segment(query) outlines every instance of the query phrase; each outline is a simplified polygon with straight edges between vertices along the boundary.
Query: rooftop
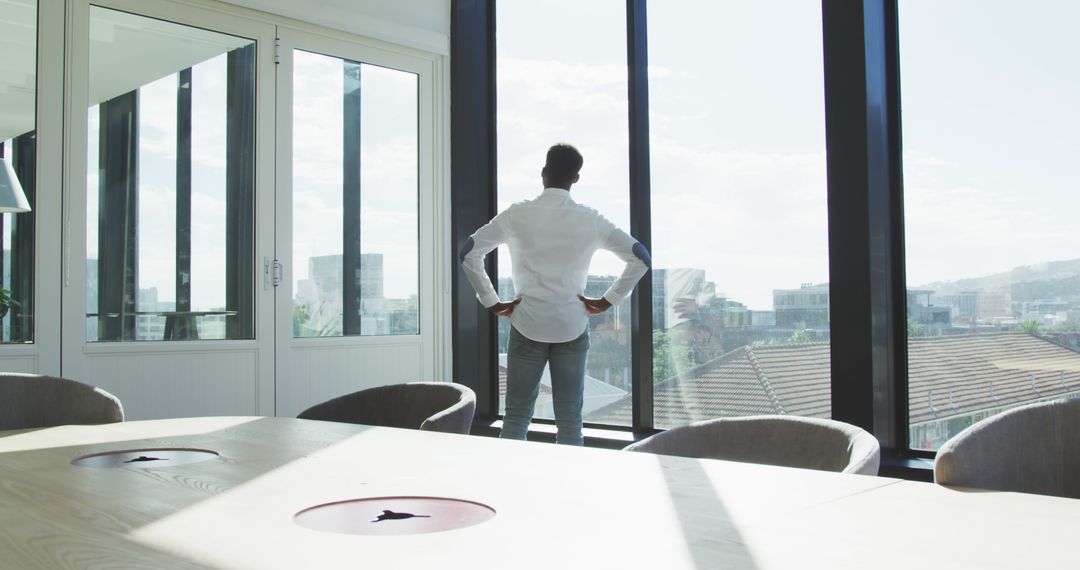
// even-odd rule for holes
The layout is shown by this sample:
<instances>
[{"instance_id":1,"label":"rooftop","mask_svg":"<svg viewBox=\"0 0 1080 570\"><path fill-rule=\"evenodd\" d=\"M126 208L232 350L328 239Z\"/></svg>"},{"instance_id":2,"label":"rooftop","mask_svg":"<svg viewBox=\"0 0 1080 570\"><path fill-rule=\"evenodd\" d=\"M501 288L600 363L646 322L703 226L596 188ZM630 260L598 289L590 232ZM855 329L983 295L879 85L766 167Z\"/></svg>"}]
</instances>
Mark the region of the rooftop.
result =
<instances>
[{"instance_id":1,"label":"rooftop","mask_svg":"<svg viewBox=\"0 0 1080 570\"><path fill-rule=\"evenodd\" d=\"M1020 332L912 338L909 343L910 424L914 424L1080 392L1080 353L1040 337ZM827 342L745 346L655 385L654 397L655 424L662 428L704 419L759 414L787 414L827 418L830 414L830 350ZM631 401L627 396L590 414L586 421L619 424L630 423Z\"/></svg>"}]
</instances>

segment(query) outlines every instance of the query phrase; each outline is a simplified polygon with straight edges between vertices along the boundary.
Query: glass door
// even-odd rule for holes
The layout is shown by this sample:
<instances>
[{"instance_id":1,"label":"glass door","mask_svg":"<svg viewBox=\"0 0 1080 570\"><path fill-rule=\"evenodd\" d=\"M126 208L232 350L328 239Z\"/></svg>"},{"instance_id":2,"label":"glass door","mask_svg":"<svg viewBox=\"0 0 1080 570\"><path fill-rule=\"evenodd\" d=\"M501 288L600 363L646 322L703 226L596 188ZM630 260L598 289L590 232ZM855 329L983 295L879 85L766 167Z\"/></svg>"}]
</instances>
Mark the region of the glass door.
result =
<instances>
[{"instance_id":1,"label":"glass door","mask_svg":"<svg viewBox=\"0 0 1080 570\"><path fill-rule=\"evenodd\" d=\"M290 416L324 400L367 387L398 382L434 380L433 269L424 262L433 259L432 138L430 89L430 62L290 30L279 30L277 220L276 257L262 260L267 278L276 289L277 415Z\"/></svg>"},{"instance_id":2,"label":"glass door","mask_svg":"<svg viewBox=\"0 0 1080 570\"><path fill-rule=\"evenodd\" d=\"M268 415L273 413L273 292L262 290L257 259L273 245L273 221L273 26L163 2L104 0L72 4L72 82L67 99L70 135L65 213L62 372L120 397L128 419L213 415Z\"/></svg>"}]
</instances>

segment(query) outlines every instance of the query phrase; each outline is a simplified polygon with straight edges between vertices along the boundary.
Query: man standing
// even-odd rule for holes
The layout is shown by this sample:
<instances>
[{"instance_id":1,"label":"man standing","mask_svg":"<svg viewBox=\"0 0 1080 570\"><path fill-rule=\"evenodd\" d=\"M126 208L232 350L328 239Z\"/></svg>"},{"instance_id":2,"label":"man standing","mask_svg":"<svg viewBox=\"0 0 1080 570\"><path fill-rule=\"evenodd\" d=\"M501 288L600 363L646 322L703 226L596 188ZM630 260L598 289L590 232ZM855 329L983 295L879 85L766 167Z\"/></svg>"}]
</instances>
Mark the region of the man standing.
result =
<instances>
[{"instance_id":1,"label":"man standing","mask_svg":"<svg viewBox=\"0 0 1080 570\"><path fill-rule=\"evenodd\" d=\"M461 249L460 260L480 302L497 316L511 318L508 350L506 408L501 438L524 440L531 420L545 364L549 364L558 444L582 445L582 410L585 369L589 345L588 318L622 302L649 268L650 256L643 246L596 211L572 201L569 188L578 181L584 158L571 144L557 144L549 148L541 175L544 189L539 197L512 205L474 233ZM627 264L622 274L599 299L583 297L592 255L599 249L608 249ZM509 246L512 262L512 275L519 298L502 303L484 270L483 257L503 243Z\"/></svg>"}]
</instances>

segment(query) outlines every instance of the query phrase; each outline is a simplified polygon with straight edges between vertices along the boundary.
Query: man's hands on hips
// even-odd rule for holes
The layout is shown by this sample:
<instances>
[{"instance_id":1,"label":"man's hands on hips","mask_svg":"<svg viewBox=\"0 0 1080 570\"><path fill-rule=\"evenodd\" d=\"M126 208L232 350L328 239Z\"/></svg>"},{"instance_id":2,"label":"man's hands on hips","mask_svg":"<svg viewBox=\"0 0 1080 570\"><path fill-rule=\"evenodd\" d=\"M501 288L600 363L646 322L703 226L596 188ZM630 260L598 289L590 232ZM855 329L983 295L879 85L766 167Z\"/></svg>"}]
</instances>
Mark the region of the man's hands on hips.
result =
<instances>
[{"instance_id":1,"label":"man's hands on hips","mask_svg":"<svg viewBox=\"0 0 1080 570\"><path fill-rule=\"evenodd\" d=\"M608 300L602 297L598 298L588 298L578 294L579 299L584 303L587 313L591 315L599 314L604 312L612 306Z\"/></svg>"},{"instance_id":2,"label":"man's hands on hips","mask_svg":"<svg viewBox=\"0 0 1080 570\"><path fill-rule=\"evenodd\" d=\"M489 310L497 316L507 317L511 316L517 305L521 303L521 299L520 297L510 302L499 302L489 307Z\"/></svg>"}]
</instances>

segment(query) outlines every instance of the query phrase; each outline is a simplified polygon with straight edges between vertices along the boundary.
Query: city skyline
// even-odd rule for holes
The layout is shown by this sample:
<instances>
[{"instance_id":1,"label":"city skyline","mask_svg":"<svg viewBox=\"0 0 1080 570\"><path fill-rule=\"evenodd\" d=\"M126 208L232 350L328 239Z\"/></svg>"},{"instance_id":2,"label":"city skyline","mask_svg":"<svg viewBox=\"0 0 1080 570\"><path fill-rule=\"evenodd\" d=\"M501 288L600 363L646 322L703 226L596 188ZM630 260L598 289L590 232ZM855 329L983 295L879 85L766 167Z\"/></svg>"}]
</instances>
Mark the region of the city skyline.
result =
<instances>
[{"instance_id":1,"label":"city skyline","mask_svg":"<svg viewBox=\"0 0 1080 570\"><path fill-rule=\"evenodd\" d=\"M951 281L940 281L906 286L909 292L922 291L932 285L948 285L952 291L958 283L995 279L993 284L986 286L980 286L968 284L959 288L965 290L991 292L998 291L1003 287L1026 283L1056 280L1074 276L1080 279L1080 258L1059 260L1050 260L1011 268L1006 271L961 277ZM745 304L741 299L727 294L719 284L707 278L708 273L705 269L693 267L664 267L656 266L650 270L650 275L668 271L697 272L701 274L700 281L713 287L711 296ZM779 291L794 291L808 286L828 288L828 281L822 282L801 281L789 287L775 287L768 290L774 294ZM588 273L589 283L604 280L611 280L617 277L617 273ZM1051 274L1049 278L1039 276L1055 265L1067 265L1071 268L1061 275ZM998 283L1006 274L1011 275L1021 273L1025 278L1002 285ZM500 282L505 280L512 285L512 275L500 275ZM1074 295L1080 299L1080 288L1076 288ZM930 290L943 296L947 291ZM763 310L746 305L748 310ZM775 310L775 306L770 305L769 309Z\"/></svg>"}]
</instances>

